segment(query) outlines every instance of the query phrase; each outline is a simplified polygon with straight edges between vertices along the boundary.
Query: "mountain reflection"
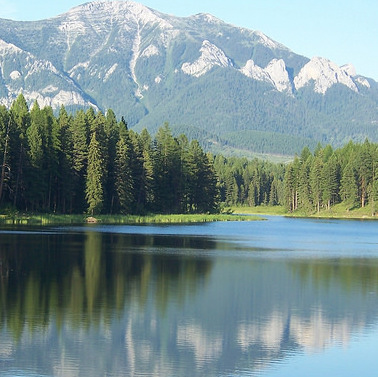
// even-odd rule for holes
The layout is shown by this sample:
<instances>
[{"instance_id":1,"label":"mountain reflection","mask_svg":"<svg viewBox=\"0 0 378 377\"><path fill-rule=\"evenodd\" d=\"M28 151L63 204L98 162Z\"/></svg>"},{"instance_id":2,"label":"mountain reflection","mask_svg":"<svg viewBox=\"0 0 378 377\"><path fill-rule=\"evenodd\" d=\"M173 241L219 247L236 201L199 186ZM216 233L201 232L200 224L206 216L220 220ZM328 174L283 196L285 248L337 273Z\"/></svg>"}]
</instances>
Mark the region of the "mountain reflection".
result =
<instances>
[{"instance_id":1,"label":"mountain reflection","mask_svg":"<svg viewBox=\"0 0 378 377\"><path fill-rule=\"evenodd\" d=\"M274 360L281 360L289 353L297 351L316 352L336 343L347 343L353 333L375 322L378 317L378 266L376 260L302 260L280 260L217 258L201 251L216 251L218 242L204 237L109 234L90 231L81 233L2 234L0 240L0 371L14 360L23 360L19 366L48 375L70 376L89 375L95 376L148 374L163 375L217 376L220 371L259 370Z\"/></svg>"}]
</instances>

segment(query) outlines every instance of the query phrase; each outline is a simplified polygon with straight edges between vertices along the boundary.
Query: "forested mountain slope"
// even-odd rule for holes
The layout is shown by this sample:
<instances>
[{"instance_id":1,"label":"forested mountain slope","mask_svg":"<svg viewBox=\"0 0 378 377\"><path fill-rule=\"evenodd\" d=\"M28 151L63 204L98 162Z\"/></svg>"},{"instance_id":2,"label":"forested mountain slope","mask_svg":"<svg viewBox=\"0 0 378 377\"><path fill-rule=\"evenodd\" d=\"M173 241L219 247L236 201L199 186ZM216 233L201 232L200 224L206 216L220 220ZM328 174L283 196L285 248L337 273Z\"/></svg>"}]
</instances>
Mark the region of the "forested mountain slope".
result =
<instances>
[{"instance_id":1,"label":"forested mountain slope","mask_svg":"<svg viewBox=\"0 0 378 377\"><path fill-rule=\"evenodd\" d=\"M378 85L374 80L357 75L352 65L340 67L325 58L316 57L311 59L299 55L260 32L229 25L206 13L184 18L170 16L131 1L86 3L52 19L33 22L0 21L0 103L10 106L21 91L30 105L36 98L41 107L49 105L58 110L62 103L69 111L91 106L104 112L110 108L127 119L130 127L139 131L145 127L153 134L167 120L174 132L192 134L208 149L215 151L226 148L265 153L292 154L301 150L304 145L314 146L318 141L338 146L349 140L362 141L367 137L373 141L378 141Z\"/></svg>"}]
</instances>

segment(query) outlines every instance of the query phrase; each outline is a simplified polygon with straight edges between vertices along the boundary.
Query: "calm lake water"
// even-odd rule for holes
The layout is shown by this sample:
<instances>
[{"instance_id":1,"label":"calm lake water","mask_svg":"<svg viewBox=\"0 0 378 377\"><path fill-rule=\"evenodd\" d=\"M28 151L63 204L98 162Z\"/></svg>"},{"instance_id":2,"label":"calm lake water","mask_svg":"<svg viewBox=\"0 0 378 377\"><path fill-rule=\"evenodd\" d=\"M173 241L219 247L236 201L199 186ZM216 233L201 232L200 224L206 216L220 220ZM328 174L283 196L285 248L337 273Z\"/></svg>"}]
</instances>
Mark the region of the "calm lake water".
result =
<instances>
[{"instance_id":1,"label":"calm lake water","mask_svg":"<svg viewBox=\"0 0 378 377\"><path fill-rule=\"evenodd\" d=\"M119 226L95 225L34 228L0 228L0 376L92 376L259 376L263 377L330 376L377 376L378 364L378 222L292 219L269 217L267 221L214 223L189 225Z\"/></svg>"}]
</instances>

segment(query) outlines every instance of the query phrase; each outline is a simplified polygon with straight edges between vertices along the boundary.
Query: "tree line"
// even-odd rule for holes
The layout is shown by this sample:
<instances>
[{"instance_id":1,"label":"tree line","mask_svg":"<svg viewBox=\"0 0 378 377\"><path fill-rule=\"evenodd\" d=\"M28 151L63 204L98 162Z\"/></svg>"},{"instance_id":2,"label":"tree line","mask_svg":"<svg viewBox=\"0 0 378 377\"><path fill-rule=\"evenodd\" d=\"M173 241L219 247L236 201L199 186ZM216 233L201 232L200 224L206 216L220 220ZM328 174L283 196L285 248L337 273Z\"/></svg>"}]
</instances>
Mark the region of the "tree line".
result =
<instances>
[{"instance_id":1,"label":"tree line","mask_svg":"<svg viewBox=\"0 0 378 377\"><path fill-rule=\"evenodd\" d=\"M2 205L26 211L69 213L133 213L141 214L149 212L166 213L210 213L218 210L217 180L210 157L206 154L196 140L189 142L185 135L174 138L167 123L161 127L154 138L144 129L140 134L128 129L126 120L117 121L114 111L108 110L105 115L92 109L78 111L73 115L68 114L63 105L60 109L59 114L55 116L51 107L40 108L36 101L30 109L21 93L9 110L4 106L0 106L0 151L2 158L0 185L0 200Z\"/></svg>"},{"instance_id":2,"label":"tree line","mask_svg":"<svg viewBox=\"0 0 378 377\"><path fill-rule=\"evenodd\" d=\"M97 113L91 108L70 115L62 105L56 117L51 107L40 108L36 101L30 109L21 94L14 102L9 110L0 105L0 155L2 159L0 182L0 205L24 211L91 214L108 213L143 214L151 212L158 213L212 213L220 211L223 206L236 206L283 205L291 212L298 211L313 213L342 202L350 209L370 205L373 213L378 199L378 145L367 140L361 144L350 142L343 147L335 150L329 145L322 147L319 143L312 153L307 146L288 164L279 164L261 160L206 154L197 140L189 141L184 134L174 137L168 124L163 124L153 138L145 128L139 134L128 128L125 120L117 121L116 116L112 110Z\"/></svg>"},{"instance_id":3,"label":"tree line","mask_svg":"<svg viewBox=\"0 0 378 377\"><path fill-rule=\"evenodd\" d=\"M319 144L312 154L308 148L303 149L301 155L296 157L292 163L287 166L284 179L284 186L285 204L290 212L298 210L309 212L318 212L322 209L330 209L333 205L343 202L348 210L370 205L372 214L376 212L376 204L378 197L378 145L365 140L361 145L350 142L343 147L335 150L329 145L323 148Z\"/></svg>"},{"instance_id":4,"label":"tree line","mask_svg":"<svg viewBox=\"0 0 378 377\"><path fill-rule=\"evenodd\" d=\"M221 156L216 156L214 164L218 179L221 200L228 205L245 205L249 206L268 205L280 205L285 206L288 212L298 211L309 214L318 213L323 209L328 210L336 204L343 203L347 210L369 206L372 214L376 213L378 201L378 144L372 143L367 140L363 143L356 143L350 142L343 147L335 150L329 145L322 147L319 143L313 152L307 147L288 164L275 164L263 161L238 158L233 157L228 159Z\"/></svg>"}]
</instances>

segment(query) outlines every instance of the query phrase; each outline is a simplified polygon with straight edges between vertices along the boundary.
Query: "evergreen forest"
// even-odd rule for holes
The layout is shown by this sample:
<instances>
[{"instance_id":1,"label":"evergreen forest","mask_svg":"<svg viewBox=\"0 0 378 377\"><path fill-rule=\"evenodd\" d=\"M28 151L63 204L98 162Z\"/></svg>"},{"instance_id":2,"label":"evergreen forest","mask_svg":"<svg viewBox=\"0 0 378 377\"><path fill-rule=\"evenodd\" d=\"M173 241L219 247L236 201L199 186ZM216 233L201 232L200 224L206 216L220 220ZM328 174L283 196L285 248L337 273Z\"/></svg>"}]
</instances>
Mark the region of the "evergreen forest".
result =
<instances>
[{"instance_id":1,"label":"evergreen forest","mask_svg":"<svg viewBox=\"0 0 378 377\"><path fill-rule=\"evenodd\" d=\"M329 145L322 147L319 143L313 152L307 147L288 164L274 164L269 162L236 158L227 159L221 156L216 156L214 162L214 168L217 174L221 200L228 205L252 206L267 205L280 205L285 206L287 211L293 213L316 214L323 210L330 210L334 205L342 203L347 211L368 206L374 216L378 208L378 145L365 139L364 143L355 143L351 141L343 147L335 150Z\"/></svg>"},{"instance_id":2,"label":"evergreen forest","mask_svg":"<svg viewBox=\"0 0 378 377\"><path fill-rule=\"evenodd\" d=\"M0 105L0 156L1 160L0 197L0 207L19 211L69 214L82 213L95 214L200 213L216 213L228 206L284 205L289 212L316 213L342 202L348 210L369 205L374 215L378 196L378 145L367 140L361 144L350 142L343 147L335 150L329 145L324 147L319 144L312 152L307 146L288 164L279 164L262 160L214 155L205 152L197 140L189 140L185 134L174 137L168 123L161 126L153 137L144 129L139 133L129 129L123 117L119 122L111 109L104 114L91 108L71 114L62 106L57 116L50 107L40 108L36 101L30 109L21 93L9 109Z\"/></svg>"},{"instance_id":3,"label":"evergreen forest","mask_svg":"<svg viewBox=\"0 0 378 377\"><path fill-rule=\"evenodd\" d=\"M154 140L145 129L139 134L128 129L125 120L117 121L114 112L109 109L105 115L101 112L97 113L91 108L86 111L80 110L70 116L63 106L56 118L50 107L40 108L36 101L30 111L24 98L21 94L14 102L9 110L0 106L0 152L3 157L0 185L1 205L29 212L80 213L96 214L105 213L109 214L120 213L128 214L161 213L210 213L218 211L217 183L216 176L209 156L205 154L196 139L191 142L183 135L174 139L167 123L159 129Z\"/></svg>"}]
</instances>

